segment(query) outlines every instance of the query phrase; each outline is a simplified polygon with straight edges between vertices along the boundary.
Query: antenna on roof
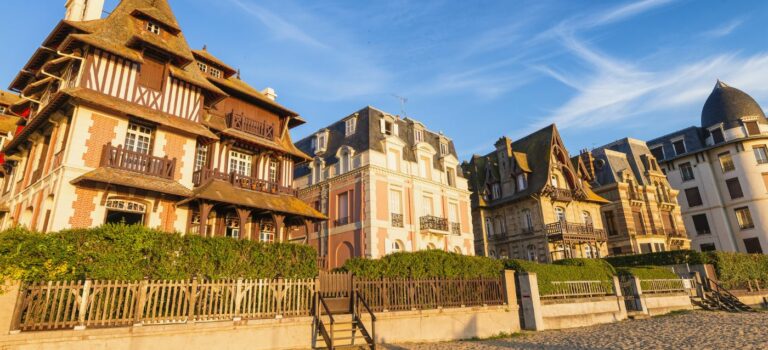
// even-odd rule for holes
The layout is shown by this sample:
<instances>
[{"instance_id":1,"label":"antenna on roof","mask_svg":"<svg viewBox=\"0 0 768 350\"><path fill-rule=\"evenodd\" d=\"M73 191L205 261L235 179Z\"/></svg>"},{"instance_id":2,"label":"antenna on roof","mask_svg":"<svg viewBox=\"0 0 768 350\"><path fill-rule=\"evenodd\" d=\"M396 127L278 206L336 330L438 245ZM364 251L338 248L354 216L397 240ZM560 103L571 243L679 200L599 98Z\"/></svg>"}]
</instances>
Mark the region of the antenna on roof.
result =
<instances>
[{"instance_id":1,"label":"antenna on roof","mask_svg":"<svg viewBox=\"0 0 768 350\"><path fill-rule=\"evenodd\" d=\"M392 96L399 100L400 106L401 111L400 111L402 116L404 117L406 116L405 105L407 104L408 100L408 98L401 96L400 96L396 94L392 94Z\"/></svg>"},{"instance_id":2,"label":"antenna on roof","mask_svg":"<svg viewBox=\"0 0 768 350\"><path fill-rule=\"evenodd\" d=\"M237 76L236 76L239 81L241 78L241 73L239 67L237 70Z\"/></svg>"},{"instance_id":3,"label":"antenna on roof","mask_svg":"<svg viewBox=\"0 0 768 350\"><path fill-rule=\"evenodd\" d=\"M207 51L207 45L204 44L202 48L203 51Z\"/></svg>"}]
</instances>

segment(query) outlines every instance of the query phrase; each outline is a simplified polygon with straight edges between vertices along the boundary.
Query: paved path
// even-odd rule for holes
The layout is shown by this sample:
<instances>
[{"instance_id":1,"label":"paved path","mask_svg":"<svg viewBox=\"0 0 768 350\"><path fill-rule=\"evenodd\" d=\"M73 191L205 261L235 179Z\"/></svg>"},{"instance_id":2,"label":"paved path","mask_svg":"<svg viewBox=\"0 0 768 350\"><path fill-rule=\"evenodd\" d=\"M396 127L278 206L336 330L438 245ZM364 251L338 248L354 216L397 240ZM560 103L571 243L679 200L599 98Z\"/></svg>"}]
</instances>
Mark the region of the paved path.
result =
<instances>
[{"instance_id":1,"label":"paved path","mask_svg":"<svg viewBox=\"0 0 768 350\"><path fill-rule=\"evenodd\" d=\"M696 311L683 314L670 315L641 320L631 320L615 323L568 330L528 333L505 339L454 342L427 344L406 344L383 346L390 350L408 349L421 350L437 350L516 349L523 350L538 349L547 350L592 349L596 350L611 349L744 349L768 349L768 312L733 314L735 313Z\"/></svg>"}]
</instances>

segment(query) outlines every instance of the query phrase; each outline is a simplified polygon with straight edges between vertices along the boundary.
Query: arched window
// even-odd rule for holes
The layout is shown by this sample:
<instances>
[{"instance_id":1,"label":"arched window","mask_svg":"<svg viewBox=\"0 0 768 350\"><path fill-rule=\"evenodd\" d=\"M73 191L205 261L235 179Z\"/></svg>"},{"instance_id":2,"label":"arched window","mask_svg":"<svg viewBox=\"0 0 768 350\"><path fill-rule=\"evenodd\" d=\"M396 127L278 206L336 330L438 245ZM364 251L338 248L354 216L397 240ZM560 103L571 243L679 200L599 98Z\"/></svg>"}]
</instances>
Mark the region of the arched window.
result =
<instances>
[{"instance_id":1,"label":"arched window","mask_svg":"<svg viewBox=\"0 0 768 350\"><path fill-rule=\"evenodd\" d=\"M555 207L555 216L558 222L562 222L566 221L565 213L565 209L562 207Z\"/></svg>"},{"instance_id":2,"label":"arched window","mask_svg":"<svg viewBox=\"0 0 768 350\"><path fill-rule=\"evenodd\" d=\"M404 250L404 244L399 240L393 240L391 246L391 251L392 253L401 252Z\"/></svg>"},{"instance_id":3,"label":"arched window","mask_svg":"<svg viewBox=\"0 0 768 350\"><path fill-rule=\"evenodd\" d=\"M531 211L528 209L524 209L522 212L522 223L523 231L525 232L529 232L533 231L533 225Z\"/></svg>"},{"instance_id":4,"label":"arched window","mask_svg":"<svg viewBox=\"0 0 768 350\"><path fill-rule=\"evenodd\" d=\"M587 258L594 258L593 253L591 245L585 245L584 248L584 257Z\"/></svg>"},{"instance_id":5,"label":"arched window","mask_svg":"<svg viewBox=\"0 0 768 350\"><path fill-rule=\"evenodd\" d=\"M582 214L582 220L584 224L589 226L593 225L593 221L591 215L588 211L583 211Z\"/></svg>"},{"instance_id":6,"label":"arched window","mask_svg":"<svg viewBox=\"0 0 768 350\"><path fill-rule=\"evenodd\" d=\"M105 218L105 223L121 223L129 225L137 224L141 225L144 224L146 211L146 206L145 204L133 201L120 199L108 199L105 204L107 210Z\"/></svg>"},{"instance_id":7,"label":"arched window","mask_svg":"<svg viewBox=\"0 0 768 350\"><path fill-rule=\"evenodd\" d=\"M427 249L430 250L436 250L437 248L434 243L430 243L428 244L427 245Z\"/></svg>"},{"instance_id":8,"label":"arched window","mask_svg":"<svg viewBox=\"0 0 768 350\"><path fill-rule=\"evenodd\" d=\"M527 255L527 259L530 261L537 261L537 257L536 250L535 246L531 244L532 245L528 245L526 249Z\"/></svg>"}]
</instances>

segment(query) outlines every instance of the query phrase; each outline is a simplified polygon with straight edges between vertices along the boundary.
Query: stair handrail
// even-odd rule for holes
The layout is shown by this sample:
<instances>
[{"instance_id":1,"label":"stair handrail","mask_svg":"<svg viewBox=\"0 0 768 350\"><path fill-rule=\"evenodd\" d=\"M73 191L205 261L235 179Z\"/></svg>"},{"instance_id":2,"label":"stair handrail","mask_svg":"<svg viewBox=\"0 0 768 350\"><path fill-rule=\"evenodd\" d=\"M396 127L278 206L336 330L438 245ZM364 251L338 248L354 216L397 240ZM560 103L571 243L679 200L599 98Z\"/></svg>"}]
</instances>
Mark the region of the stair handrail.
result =
<instances>
[{"instance_id":1,"label":"stair handrail","mask_svg":"<svg viewBox=\"0 0 768 350\"><path fill-rule=\"evenodd\" d=\"M333 349L334 337L334 333L333 329L335 321L330 309L325 301L323 296L318 294L319 303L325 311L329 318L330 322L330 335L326 330L321 318L322 313L321 310L318 310L317 315L317 321L324 339L328 345L328 349Z\"/></svg>"},{"instance_id":2,"label":"stair handrail","mask_svg":"<svg viewBox=\"0 0 768 350\"><path fill-rule=\"evenodd\" d=\"M371 344L369 344L371 349L375 350L376 335L375 326L377 319L373 311L361 293L354 291L355 299L360 302L370 316L371 318ZM359 307L354 307L355 316L357 319L361 328L365 329L359 314Z\"/></svg>"},{"instance_id":3,"label":"stair handrail","mask_svg":"<svg viewBox=\"0 0 768 350\"><path fill-rule=\"evenodd\" d=\"M722 303L721 298L721 294L724 294L742 304L740 300L738 298L725 288L720 285L715 281L713 280L708 277L706 277L709 284L714 285L715 287L715 295L718 300L718 302ZM753 310L749 306L744 304L744 307L748 310Z\"/></svg>"}]
</instances>

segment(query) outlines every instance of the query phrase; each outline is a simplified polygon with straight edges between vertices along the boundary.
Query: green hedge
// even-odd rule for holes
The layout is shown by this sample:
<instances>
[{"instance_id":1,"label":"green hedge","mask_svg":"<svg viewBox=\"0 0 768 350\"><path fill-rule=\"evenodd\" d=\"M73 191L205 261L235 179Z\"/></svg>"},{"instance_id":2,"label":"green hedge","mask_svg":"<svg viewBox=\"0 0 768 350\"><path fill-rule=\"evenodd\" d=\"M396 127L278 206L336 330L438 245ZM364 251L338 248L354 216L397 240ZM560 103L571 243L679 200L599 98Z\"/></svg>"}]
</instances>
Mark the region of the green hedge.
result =
<instances>
[{"instance_id":1,"label":"green hedge","mask_svg":"<svg viewBox=\"0 0 768 350\"><path fill-rule=\"evenodd\" d=\"M761 254L753 254L722 252L714 252L708 254L712 264L715 266L720 283L726 288L743 288L747 282L756 280L760 281L761 286L768 286L768 256Z\"/></svg>"},{"instance_id":2,"label":"green hedge","mask_svg":"<svg viewBox=\"0 0 768 350\"><path fill-rule=\"evenodd\" d=\"M611 281L616 272L612 266L603 260L595 259L570 259L558 260L551 264L542 264L524 260L510 259L505 261L505 268L514 270L520 272L533 272L537 274L537 277L540 293L545 294L553 291L552 282L559 281L583 281L590 280Z\"/></svg>"},{"instance_id":3,"label":"green hedge","mask_svg":"<svg viewBox=\"0 0 768 350\"><path fill-rule=\"evenodd\" d=\"M676 250L672 251L659 252L631 255L608 257L604 259L616 267L647 266L653 266L683 264L700 264L707 263L708 259L707 255L696 251L688 250Z\"/></svg>"},{"instance_id":4,"label":"green hedge","mask_svg":"<svg viewBox=\"0 0 768 350\"><path fill-rule=\"evenodd\" d=\"M360 258L354 258L349 260L338 270L351 272L356 276L373 279L385 278L435 278L440 277L457 278L498 277L503 269L503 264L498 260L485 257L473 256L468 256L436 250L412 252L397 252L376 260Z\"/></svg>"},{"instance_id":5,"label":"green hedge","mask_svg":"<svg viewBox=\"0 0 768 350\"><path fill-rule=\"evenodd\" d=\"M678 279L679 277L671 269L663 267L657 266L638 266L636 267L618 267L616 268L618 276L634 276L640 278L641 280L656 279Z\"/></svg>"},{"instance_id":6,"label":"green hedge","mask_svg":"<svg viewBox=\"0 0 768 350\"><path fill-rule=\"evenodd\" d=\"M146 277L151 279L226 278L273 278L277 277L294 278L309 278L317 275L316 252L312 247L303 245L274 243L269 244L223 237L207 238L169 234L140 226L107 225L91 229L79 229L43 234L20 229L12 229L0 233L0 278L30 281L93 279L115 279L134 280Z\"/></svg>"}]
</instances>

